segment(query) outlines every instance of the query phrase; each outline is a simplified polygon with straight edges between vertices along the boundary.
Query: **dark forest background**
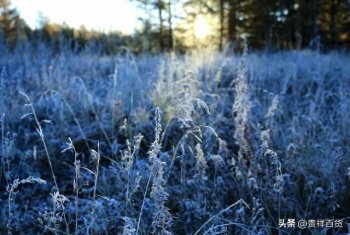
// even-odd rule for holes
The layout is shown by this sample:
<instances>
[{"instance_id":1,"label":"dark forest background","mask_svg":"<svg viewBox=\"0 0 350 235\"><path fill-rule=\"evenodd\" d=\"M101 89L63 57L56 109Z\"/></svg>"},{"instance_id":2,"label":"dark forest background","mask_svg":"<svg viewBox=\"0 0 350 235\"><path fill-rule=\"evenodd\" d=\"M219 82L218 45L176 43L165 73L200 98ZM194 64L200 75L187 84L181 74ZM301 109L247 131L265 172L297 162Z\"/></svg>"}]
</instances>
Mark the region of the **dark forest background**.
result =
<instances>
[{"instance_id":1,"label":"dark forest background","mask_svg":"<svg viewBox=\"0 0 350 235\"><path fill-rule=\"evenodd\" d=\"M40 23L41 27L37 29L31 29L12 6L9 0L0 0L0 37L11 49L20 41L32 43L43 42L49 43L53 48L59 49L62 44L78 51L90 45L99 45L101 52L109 54L115 53L122 47L127 47L137 53L146 52L154 53L172 50L185 51L191 47L185 44L191 37L186 26L193 24L196 16L200 14L208 16L215 20L214 34L203 44L212 45L221 50L228 44L233 45L238 49L242 47L242 38L246 38L251 49L291 49L318 48L324 50L350 47L350 0L212 0L131 0L144 10L147 16L139 19L144 27L135 31L134 35L124 35L119 32L106 33L88 30L83 26L79 29L74 29L66 25L61 25L54 23L43 17ZM178 14L174 9L181 9L182 14Z\"/></svg>"}]
</instances>

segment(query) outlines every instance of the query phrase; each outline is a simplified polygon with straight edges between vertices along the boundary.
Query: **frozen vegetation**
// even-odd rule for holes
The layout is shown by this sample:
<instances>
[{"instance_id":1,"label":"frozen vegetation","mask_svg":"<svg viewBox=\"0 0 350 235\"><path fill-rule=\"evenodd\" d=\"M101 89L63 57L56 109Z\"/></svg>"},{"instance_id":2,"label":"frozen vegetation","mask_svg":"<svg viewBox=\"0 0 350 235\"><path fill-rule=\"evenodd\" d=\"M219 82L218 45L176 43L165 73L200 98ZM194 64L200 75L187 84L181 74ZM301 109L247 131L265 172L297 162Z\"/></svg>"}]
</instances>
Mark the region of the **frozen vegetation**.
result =
<instances>
[{"instance_id":1,"label":"frozen vegetation","mask_svg":"<svg viewBox=\"0 0 350 235\"><path fill-rule=\"evenodd\" d=\"M77 54L63 49L57 54L43 45L23 45L11 52L1 46L0 65L1 162L0 187L0 234L244 234L287 234L301 232L296 228L279 228L280 219L343 219L343 228L308 228L303 232L317 234L346 234L350 211L349 169L350 165L350 55L342 52L292 51L273 53L251 53L246 49L242 56L228 51L220 53L205 51L189 53L185 55L167 54L155 56L147 55L133 55L125 49L115 56L104 56L87 49Z\"/></svg>"}]
</instances>

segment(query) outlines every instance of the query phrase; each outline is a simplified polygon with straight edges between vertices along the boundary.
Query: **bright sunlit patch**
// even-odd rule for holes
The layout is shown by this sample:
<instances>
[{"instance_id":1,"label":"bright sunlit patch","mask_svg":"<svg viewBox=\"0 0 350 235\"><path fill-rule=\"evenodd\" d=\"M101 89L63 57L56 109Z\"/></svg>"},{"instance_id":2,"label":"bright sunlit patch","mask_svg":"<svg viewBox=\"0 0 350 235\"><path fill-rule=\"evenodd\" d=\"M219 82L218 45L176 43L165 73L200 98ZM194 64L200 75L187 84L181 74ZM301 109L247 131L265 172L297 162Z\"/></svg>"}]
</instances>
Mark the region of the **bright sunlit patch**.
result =
<instances>
[{"instance_id":1,"label":"bright sunlit patch","mask_svg":"<svg viewBox=\"0 0 350 235\"><path fill-rule=\"evenodd\" d=\"M204 16L197 16L195 20L194 30L196 38L201 39L203 39L207 37L211 32L210 26L209 26L208 22Z\"/></svg>"}]
</instances>

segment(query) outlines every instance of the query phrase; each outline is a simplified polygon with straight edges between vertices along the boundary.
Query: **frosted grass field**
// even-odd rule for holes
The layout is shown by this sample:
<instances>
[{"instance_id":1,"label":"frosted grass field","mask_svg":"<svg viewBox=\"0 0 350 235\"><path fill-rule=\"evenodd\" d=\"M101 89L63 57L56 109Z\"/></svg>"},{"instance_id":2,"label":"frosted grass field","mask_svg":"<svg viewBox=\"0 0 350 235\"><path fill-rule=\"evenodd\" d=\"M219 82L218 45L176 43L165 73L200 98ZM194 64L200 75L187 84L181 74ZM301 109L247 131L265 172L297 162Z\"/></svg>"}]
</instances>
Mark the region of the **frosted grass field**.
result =
<instances>
[{"instance_id":1,"label":"frosted grass field","mask_svg":"<svg viewBox=\"0 0 350 235\"><path fill-rule=\"evenodd\" d=\"M290 51L274 53L250 52L240 55L229 52L217 53L208 51L194 52L187 55L166 54L155 56L142 55L136 56L125 50L118 55L108 57L88 50L75 54L66 49L56 55L44 45L31 46L27 45L10 52L1 46L0 64L1 68L1 160L0 195L1 199L0 234L252 234L347 234L349 221L350 113L350 55L339 51L323 54L316 51ZM341 220L342 227L283 228L280 221L289 219L302 220Z\"/></svg>"}]
</instances>

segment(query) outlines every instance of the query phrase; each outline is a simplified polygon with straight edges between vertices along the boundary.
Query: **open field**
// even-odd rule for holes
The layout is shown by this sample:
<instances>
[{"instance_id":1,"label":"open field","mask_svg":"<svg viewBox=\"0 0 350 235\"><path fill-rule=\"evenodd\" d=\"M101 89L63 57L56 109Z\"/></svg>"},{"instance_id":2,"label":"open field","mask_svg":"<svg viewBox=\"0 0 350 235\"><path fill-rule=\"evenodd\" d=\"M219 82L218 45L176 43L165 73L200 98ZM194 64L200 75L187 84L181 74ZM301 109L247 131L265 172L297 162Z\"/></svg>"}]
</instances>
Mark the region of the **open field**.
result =
<instances>
[{"instance_id":1,"label":"open field","mask_svg":"<svg viewBox=\"0 0 350 235\"><path fill-rule=\"evenodd\" d=\"M78 54L62 49L57 55L43 45L31 46L19 46L13 53L1 46L0 67L1 158L0 191L0 233L25 234L274 234L291 234L302 230L295 228L279 228L279 219L312 220L322 219L343 220L342 228L306 228L303 232L317 234L346 234L350 204L349 172L350 162L350 55L342 52L320 53L316 51L289 51L274 53L251 53L247 50L240 56L227 51L219 53L209 51L193 52L186 55L166 54L154 56L148 55L135 56L123 49L118 56L105 57L87 48Z\"/></svg>"}]
</instances>

